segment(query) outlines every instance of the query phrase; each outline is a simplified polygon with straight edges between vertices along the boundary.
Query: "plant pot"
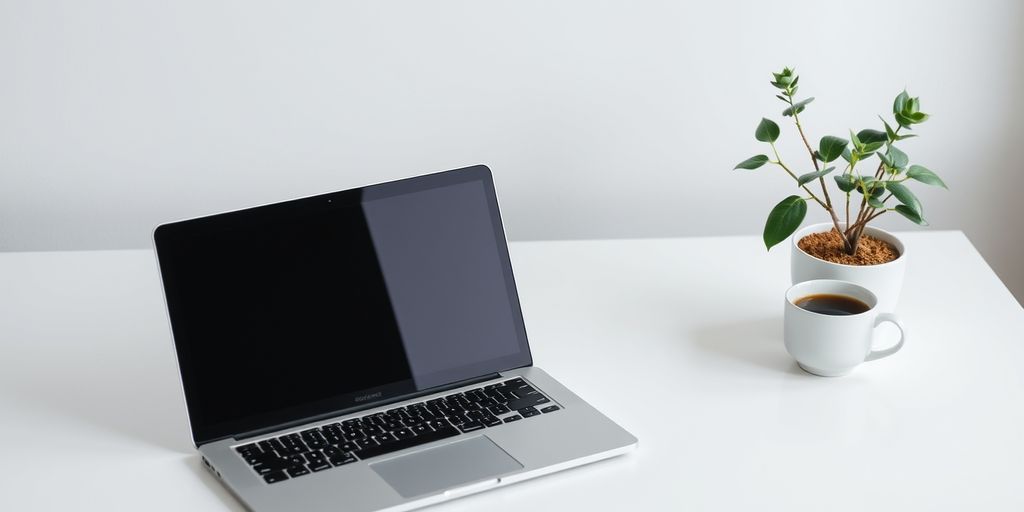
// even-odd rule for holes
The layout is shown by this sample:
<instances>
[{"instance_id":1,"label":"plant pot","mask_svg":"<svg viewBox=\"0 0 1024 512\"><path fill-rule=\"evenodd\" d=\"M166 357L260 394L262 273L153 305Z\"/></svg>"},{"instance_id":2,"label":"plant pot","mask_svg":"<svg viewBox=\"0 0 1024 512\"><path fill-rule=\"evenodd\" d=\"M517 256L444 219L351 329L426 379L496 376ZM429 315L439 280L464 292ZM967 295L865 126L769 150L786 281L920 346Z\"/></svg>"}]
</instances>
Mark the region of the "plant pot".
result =
<instances>
[{"instance_id":1,"label":"plant pot","mask_svg":"<svg viewBox=\"0 0 1024 512\"><path fill-rule=\"evenodd\" d=\"M891 262L873 265L848 265L825 261L810 255L799 248L798 243L803 237L816 232L828 232L835 226L831 223L820 223L802 228L792 236L791 265L791 279L793 284L816 279L829 279L847 281L860 285L872 291L878 298L878 310L882 312L894 312L902 287L907 259L906 247L899 238L884 230L869 226L865 228L864 233L891 244L898 252L899 256Z\"/></svg>"}]
</instances>

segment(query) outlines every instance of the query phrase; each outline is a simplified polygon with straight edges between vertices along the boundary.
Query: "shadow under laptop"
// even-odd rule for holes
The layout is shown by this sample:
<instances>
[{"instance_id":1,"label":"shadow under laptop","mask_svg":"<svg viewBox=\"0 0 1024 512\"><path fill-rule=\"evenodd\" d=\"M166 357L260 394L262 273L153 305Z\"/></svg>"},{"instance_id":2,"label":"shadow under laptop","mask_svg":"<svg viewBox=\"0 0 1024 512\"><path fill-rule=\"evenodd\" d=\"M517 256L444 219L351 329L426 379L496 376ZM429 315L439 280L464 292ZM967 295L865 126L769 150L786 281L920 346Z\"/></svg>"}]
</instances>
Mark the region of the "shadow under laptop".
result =
<instances>
[{"instance_id":1,"label":"shadow under laptop","mask_svg":"<svg viewBox=\"0 0 1024 512\"><path fill-rule=\"evenodd\" d=\"M734 320L726 323L712 324L701 326L689 333L688 338L693 341L698 348L739 365L802 376L807 376L785 350L782 337L782 315L770 317Z\"/></svg>"}]
</instances>

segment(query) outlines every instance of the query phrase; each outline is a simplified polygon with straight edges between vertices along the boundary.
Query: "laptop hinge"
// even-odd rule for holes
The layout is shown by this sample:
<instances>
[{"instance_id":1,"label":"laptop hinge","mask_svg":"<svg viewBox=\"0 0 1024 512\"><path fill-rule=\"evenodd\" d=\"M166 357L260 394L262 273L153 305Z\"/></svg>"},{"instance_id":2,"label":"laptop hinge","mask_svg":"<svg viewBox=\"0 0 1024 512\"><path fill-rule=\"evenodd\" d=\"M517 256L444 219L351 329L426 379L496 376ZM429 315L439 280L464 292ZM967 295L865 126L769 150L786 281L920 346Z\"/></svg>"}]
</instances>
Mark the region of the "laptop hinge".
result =
<instances>
[{"instance_id":1,"label":"laptop hinge","mask_svg":"<svg viewBox=\"0 0 1024 512\"><path fill-rule=\"evenodd\" d=\"M339 410L317 415L241 433L230 437L240 440L260 436L277 431L338 416L375 408L382 406L436 393L494 379L501 376L497 373L493 373L412 393L396 396L369 404L361 404L360 406Z\"/></svg>"}]
</instances>

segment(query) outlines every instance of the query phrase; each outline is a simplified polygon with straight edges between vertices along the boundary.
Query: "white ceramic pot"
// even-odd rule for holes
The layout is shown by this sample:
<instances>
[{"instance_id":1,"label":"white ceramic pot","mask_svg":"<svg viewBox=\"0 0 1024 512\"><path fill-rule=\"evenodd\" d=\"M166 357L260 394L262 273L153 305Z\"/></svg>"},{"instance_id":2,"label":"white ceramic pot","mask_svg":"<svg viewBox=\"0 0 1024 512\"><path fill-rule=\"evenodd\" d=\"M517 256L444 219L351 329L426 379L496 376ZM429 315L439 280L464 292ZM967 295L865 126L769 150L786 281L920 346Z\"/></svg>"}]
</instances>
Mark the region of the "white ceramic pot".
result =
<instances>
[{"instance_id":1,"label":"white ceramic pot","mask_svg":"<svg viewBox=\"0 0 1024 512\"><path fill-rule=\"evenodd\" d=\"M835 226L831 223L820 223L802 228L792 235L791 246L791 279L793 284L816 279L826 279L846 281L860 285L872 291L878 299L877 309L881 312L894 312L902 286L908 254L906 247L899 238L884 230L869 226L865 228L863 233L890 243L899 253L898 258L888 263L862 266L840 264L829 262L813 257L799 248L798 243L804 236L817 232L827 232Z\"/></svg>"}]
</instances>

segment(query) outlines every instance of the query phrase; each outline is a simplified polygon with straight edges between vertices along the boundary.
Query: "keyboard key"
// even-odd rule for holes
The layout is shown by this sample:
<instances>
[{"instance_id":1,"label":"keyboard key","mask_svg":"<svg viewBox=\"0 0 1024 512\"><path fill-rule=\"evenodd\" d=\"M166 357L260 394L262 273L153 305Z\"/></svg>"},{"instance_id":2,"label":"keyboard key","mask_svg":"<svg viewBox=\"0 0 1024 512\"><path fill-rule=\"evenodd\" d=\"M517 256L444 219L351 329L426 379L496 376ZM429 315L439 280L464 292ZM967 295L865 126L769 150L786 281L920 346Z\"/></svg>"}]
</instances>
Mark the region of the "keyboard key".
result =
<instances>
[{"instance_id":1,"label":"keyboard key","mask_svg":"<svg viewBox=\"0 0 1024 512\"><path fill-rule=\"evenodd\" d=\"M509 423L515 421L523 419L522 416L520 416L519 414L504 418L503 420L505 423Z\"/></svg>"},{"instance_id":2,"label":"keyboard key","mask_svg":"<svg viewBox=\"0 0 1024 512\"><path fill-rule=\"evenodd\" d=\"M488 408L489 412L495 415L499 415L507 413L510 411L510 408L504 405L496 405Z\"/></svg>"},{"instance_id":3,"label":"keyboard key","mask_svg":"<svg viewBox=\"0 0 1024 512\"><path fill-rule=\"evenodd\" d=\"M463 432L469 432L482 429L485 427L482 423L475 421L470 421L457 426Z\"/></svg>"},{"instance_id":4,"label":"keyboard key","mask_svg":"<svg viewBox=\"0 0 1024 512\"><path fill-rule=\"evenodd\" d=\"M356 442L357 446L358 446L358 450L363 450L374 447L379 446L379 442L372 438L368 438Z\"/></svg>"},{"instance_id":5,"label":"keyboard key","mask_svg":"<svg viewBox=\"0 0 1024 512\"><path fill-rule=\"evenodd\" d=\"M385 444L397 441L397 438L391 433L385 433L373 437L379 444Z\"/></svg>"},{"instance_id":6,"label":"keyboard key","mask_svg":"<svg viewBox=\"0 0 1024 512\"><path fill-rule=\"evenodd\" d=\"M506 405L509 409L516 410L522 409L527 407L534 406L549 402L551 401L542 395L536 394L538 395L527 395L521 398L508 402Z\"/></svg>"},{"instance_id":7,"label":"keyboard key","mask_svg":"<svg viewBox=\"0 0 1024 512\"><path fill-rule=\"evenodd\" d=\"M299 455L309 450L305 445L286 445L284 449L283 453L290 455Z\"/></svg>"},{"instance_id":8,"label":"keyboard key","mask_svg":"<svg viewBox=\"0 0 1024 512\"><path fill-rule=\"evenodd\" d=\"M425 434L405 439L399 440L383 445L375 447L368 447L355 452L355 455L364 460L373 457L415 446L420 445L458 435L458 430L449 427L444 429L438 430Z\"/></svg>"},{"instance_id":9,"label":"keyboard key","mask_svg":"<svg viewBox=\"0 0 1024 512\"><path fill-rule=\"evenodd\" d=\"M286 475L284 471L276 471L263 475L264 480L268 483L274 483L282 481L288 479L288 475Z\"/></svg>"},{"instance_id":10,"label":"keyboard key","mask_svg":"<svg viewBox=\"0 0 1024 512\"><path fill-rule=\"evenodd\" d=\"M395 437L400 440L410 438L414 436L414 433L410 430L406 428L402 428L394 432Z\"/></svg>"},{"instance_id":11,"label":"keyboard key","mask_svg":"<svg viewBox=\"0 0 1024 512\"><path fill-rule=\"evenodd\" d=\"M248 454L253 454L258 453L261 451L254 442L246 445L240 446L236 448L236 451L244 456Z\"/></svg>"},{"instance_id":12,"label":"keyboard key","mask_svg":"<svg viewBox=\"0 0 1024 512\"><path fill-rule=\"evenodd\" d=\"M252 467L257 473L261 475L265 475L280 471L284 467L280 464L257 464Z\"/></svg>"},{"instance_id":13,"label":"keyboard key","mask_svg":"<svg viewBox=\"0 0 1024 512\"><path fill-rule=\"evenodd\" d=\"M401 422L407 427L413 427L422 424L427 420L425 418L419 415L415 415L407 418Z\"/></svg>"},{"instance_id":14,"label":"keyboard key","mask_svg":"<svg viewBox=\"0 0 1024 512\"><path fill-rule=\"evenodd\" d=\"M532 407L527 407L522 409L518 410L519 414L525 418L527 418L541 414L536 408Z\"/></svg>"},{"instance_id":15,"label":"keyboard key","mask_svg":"<svg viewBox=\"0 0 1024 512\"><path fill-rule=\"evenodd\" d=\"M541 409L542 414L543 413L548 413L556 411L560 409L557 405L550 405L552 406L545 407Z\"/></svg>"},{"instance_id":16,"label":"keyboard key","mask_svg":"<svg viewBox=\"0 0 1024 512\"><path fill-rule=\"evenodd\" d=\"M335 466L339 466L351 463L357 460L352 454L345 454L338 457L333 457L328 461Z\"/></svg>"},{"instance_id":17,"label":"keyboard key","mask_svg":"<svg viewBox=\"0 0 1024 512\"><path fill-rule=\"evenodd\" d=\"M305 475L311 473L305 466L292 466L294 467L289 467L286 471L288 475L294 478L300 476Z\"/></svg>"},{"instance_id":18,"label":"keyboard key","mask_svg":"<svg viewBox=\"0 0 1024 512\"><path fill-rule=\"evenodd\" d=\"M331 468L332 464L325 458L323 461L316 464L312 464L312 463L308 466L312 471L316 472Z\"/></svg>"}]
</instances>

